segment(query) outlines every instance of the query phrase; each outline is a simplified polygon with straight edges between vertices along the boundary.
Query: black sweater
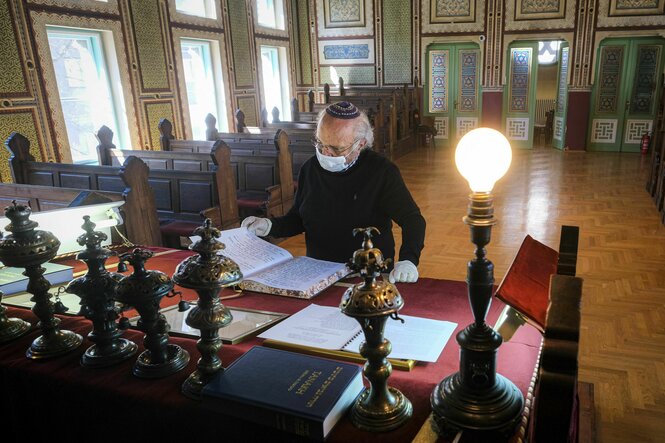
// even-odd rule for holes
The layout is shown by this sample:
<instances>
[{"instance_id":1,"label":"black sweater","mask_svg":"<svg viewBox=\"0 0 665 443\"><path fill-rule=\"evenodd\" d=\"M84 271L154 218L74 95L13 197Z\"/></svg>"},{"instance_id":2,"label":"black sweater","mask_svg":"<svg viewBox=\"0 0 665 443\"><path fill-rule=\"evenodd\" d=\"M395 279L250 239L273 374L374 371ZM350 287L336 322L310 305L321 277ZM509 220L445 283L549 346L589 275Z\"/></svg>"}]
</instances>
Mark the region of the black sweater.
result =
<instances>
[{"instance_id":1,"label":"black sweater","mask_svg":"<svg viewBox=\"0 0 665 443\"><path fill-rule=\"evenodd\" d=\"M389 160L373 151L367 149L362 151L357 161L346 171L335 173L324 170L315 157L310 158L301 168L294 205L286 215L272 219L271 237L288 237L305 232L307 255L314 258L338 262L347 262L362 245L362 236L354 238L352 232L354 228L373 226L378 228L381 234L373 237L374 246L381 250L385 258L394 258L395 246L392 230L392 219L402 228L402 244L398 260L408 260L417 265L424 244L425 221L406 186L396 165Z\"/></svg>"}]
</instances>

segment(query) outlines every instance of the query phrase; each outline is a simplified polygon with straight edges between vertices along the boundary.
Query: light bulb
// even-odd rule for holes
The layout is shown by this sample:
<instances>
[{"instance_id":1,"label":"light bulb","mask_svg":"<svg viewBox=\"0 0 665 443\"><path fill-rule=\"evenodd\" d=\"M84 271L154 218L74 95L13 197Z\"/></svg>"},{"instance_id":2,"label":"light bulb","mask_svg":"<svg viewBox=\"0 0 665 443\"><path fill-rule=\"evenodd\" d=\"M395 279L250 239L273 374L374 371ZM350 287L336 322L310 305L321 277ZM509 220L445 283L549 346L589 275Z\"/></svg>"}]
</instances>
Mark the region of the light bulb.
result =
<instances>
[{"instance_id":1,"label":"light bulb","mask_svg":"<svg viewBox=\"0 0 665 443\"><path fill-rule=\"evenodd\" d=\"M496 181L505 175L510 165L512 158L511 146L505 136L498 131L490 128L478 128L468 132L460 139L455 152L455 160L458 171L469 183L472 192L490 192Z\"/></svg>"}]
</instances>

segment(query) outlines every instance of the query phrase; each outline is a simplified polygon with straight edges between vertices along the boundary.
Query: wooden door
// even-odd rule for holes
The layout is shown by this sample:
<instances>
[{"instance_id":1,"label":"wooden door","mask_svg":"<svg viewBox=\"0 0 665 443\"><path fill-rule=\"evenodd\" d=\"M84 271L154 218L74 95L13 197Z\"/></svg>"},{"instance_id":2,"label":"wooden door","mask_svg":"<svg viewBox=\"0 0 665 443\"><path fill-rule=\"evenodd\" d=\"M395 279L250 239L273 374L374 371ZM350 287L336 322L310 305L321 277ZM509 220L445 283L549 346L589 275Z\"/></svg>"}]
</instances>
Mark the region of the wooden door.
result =
<instances>
[{"instance_id":1,"label":"wooden door","mask_svg":"<svg viewBox=\"0 0 665 443\"><path fill-rule=\"evenodd\" d=\"M568 90L569 54L569 46L567 42L562 42L559 49L558 59L559 61L557 81L557 92L556 103L554 111L552 138L552 146L562 150L566 145L566 126Z\"/></svg>"},{"instance_id":2,"label":"wooden door","mask_svg":"<svg viewBox=\"0 0 665 443\"><path fill-rule=\"evenodd\" d=\"M455 146L457 142L466 132L479 126L480 103L480 52L477 45L464 43L458 44L432 44L427 51L427 76L425 89L428 93L426 115L434 117L437 131L436 139L444 146Z\"/></svg>"},{"instance_id":3,"label":"wooden door","mask_svg":"<svg viewBox=\"0 0 665 443\"><path fill-rule=\"evenodd\" d=\"M536 101L537 62L538 52L538 42L515 42L508 48L508 74L506 87L507 91L504 95L504 133L510 142L513 148L533 148Z\"/></svg>"},{"instance_id":4,"label":"wooden door","mask_svg":"<svg viewBox=\"0 0 665 443\"><path fill-rule=\"evenodd\" d=\"M595 79L592 91L588 145L589 151L639 152L641 139L644 133L652 131L656 115L656 99L660 90L660 74L663 68L663 38L638 38L636 39L607 39L602 42L598 50Z\"/></svg>"}]
</instances>

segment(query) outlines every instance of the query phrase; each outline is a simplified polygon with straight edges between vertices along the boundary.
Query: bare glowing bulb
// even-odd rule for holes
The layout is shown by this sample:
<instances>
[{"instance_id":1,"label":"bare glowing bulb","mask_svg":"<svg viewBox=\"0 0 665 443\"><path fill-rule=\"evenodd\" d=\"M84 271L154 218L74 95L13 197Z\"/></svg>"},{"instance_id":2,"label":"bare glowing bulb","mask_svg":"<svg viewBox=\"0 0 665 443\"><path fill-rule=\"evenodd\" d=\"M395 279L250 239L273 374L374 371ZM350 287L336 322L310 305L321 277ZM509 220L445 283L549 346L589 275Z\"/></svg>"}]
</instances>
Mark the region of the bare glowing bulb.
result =
<instances>
[{"instance_id":1,"label":"bare glowing bulb","mask_svg":"<svg viewBox=\"0 0 665 443\"><path fill-rule=\"evenodd\" d=\"M505 175L511 163L512 153L510 144L504 135L494 129L486 128L478 128L468 132L460 139L455 152L455 160L458 171L469 183L472 192L490 192L496 181Z\"/></svg>"}]
</instances>

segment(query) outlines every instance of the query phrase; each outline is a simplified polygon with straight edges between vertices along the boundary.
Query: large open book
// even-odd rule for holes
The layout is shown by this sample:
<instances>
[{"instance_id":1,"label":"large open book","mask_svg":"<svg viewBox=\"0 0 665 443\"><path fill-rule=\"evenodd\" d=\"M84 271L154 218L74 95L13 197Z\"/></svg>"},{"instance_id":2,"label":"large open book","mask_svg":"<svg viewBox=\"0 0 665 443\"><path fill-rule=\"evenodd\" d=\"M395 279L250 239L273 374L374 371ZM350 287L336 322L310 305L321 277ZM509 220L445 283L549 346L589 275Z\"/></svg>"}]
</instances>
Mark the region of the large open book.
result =
<instances>
[{"instance_id":1,"label":"large open book","mask_svg":"<svg viewBox=\"0 0 665 443\"><path fill-rule=\"evenodd\" d=\"M356 320L343 314L338 307L321 306L312 304L262 333L258 337L283 344L282 348L298 349L300 347L316 348L326 350L340 350L358 354L364 338L360 325ZM457 325L456 323L403 315L399 316L405 320L405 323L389 319L386 324L384 336L392 343L392 351L389 356L392 359L412 360L428 362L436 362Z\"/></svg>"},{"instance_id":2,"label":"large open book","mask_svg":"<svg viewBox=\"0 0 665 443\"><path fill-rule=\"evenodd\" d=\"M242 288L252 291L309 299L351 272L345 264L331 262L305 257L294 257L286 250L259 238L244 228L238 228L221 232L219 239L227 246L221 253L235 261L239 265L244 277Z\"/></svg>"}]
</instances>

